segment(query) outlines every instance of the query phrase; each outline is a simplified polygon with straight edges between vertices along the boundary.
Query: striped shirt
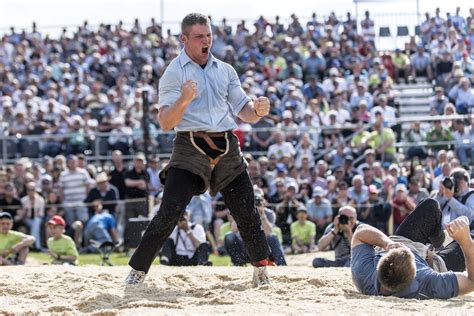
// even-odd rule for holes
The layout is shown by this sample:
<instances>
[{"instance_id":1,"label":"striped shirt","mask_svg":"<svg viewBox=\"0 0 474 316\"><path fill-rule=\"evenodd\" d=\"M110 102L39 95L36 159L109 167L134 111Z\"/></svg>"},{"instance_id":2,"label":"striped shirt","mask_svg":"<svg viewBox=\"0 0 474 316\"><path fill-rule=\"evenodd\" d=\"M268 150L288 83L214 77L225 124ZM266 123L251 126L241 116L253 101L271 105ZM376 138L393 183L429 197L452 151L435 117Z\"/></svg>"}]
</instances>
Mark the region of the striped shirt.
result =
<instances>
[{"instance_id":1,"label":"striped shirt","mask_svg":"<svg viewBox=\"0 0 474 316\"><path fill-rule=\"evenodd\" d=\"M87 172L83 169L78 168L73 172L67 170L62 172L59 181L61 187L64 191L64 202L82 202L86 199L87 195L86 187L89 183L89 176Z\"/></svg>"},{"instance_id":2,"label":"striped shirt","mask_svg":"<svg viewBox=\"0 0 474 316\"><path fill-rule=\"evenodd\" d=\"M177 58L173 59L160 80L159 87L159 108L173 105L181 95L181 87L188 80L193 80L197 82L198 95L188 106L181 121L175 128L176 131L196 131L219 132L235 129L237 126L233 116L237 116L242 109L250 100L243 90L239 79L236 72L232 66L217 59L210 54L208 62L204 69L189 58L184 49Z\"/></svg>"}]
</instances>

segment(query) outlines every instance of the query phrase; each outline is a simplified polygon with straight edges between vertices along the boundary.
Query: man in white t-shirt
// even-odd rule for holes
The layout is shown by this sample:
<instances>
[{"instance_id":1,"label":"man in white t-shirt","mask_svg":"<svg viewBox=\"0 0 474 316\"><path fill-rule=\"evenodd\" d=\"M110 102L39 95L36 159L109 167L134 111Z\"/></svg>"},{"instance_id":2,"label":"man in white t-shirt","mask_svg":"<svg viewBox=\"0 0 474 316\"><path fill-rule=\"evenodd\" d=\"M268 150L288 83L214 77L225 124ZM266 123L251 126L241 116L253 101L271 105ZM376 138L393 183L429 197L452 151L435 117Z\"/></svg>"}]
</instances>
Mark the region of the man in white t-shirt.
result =
<instances>
[{"instance_id":1,"label":"man in white t-shirt","mask_svg":"<svg viewBox=\"0 0 474 316\"><path fill-rule=\"evenodd\" d=\"M169 237L162 250L160 256L160 263L164 265L179 266L213 265L209 260L211 249L210 245L206 241L206 234L202 225L198 224L193 224L189 221L190 213L186 211L183 216L179 219L178 223Z\"/></svg>"},{"instance_id":2,"label":"man in white t-shirt","mask_svg":"<svg viewBox=\"0 0 474 316\"><path fill-rule=\"evenodd\" d=\"M380 112L385 120L384 124L385 123L391 126L396 123L396 109L393 107L388 105L387 103L388 101L386 95L380 95L377 100L378 103L379 104L371 109L371 113L372 123L376 122L375 121L375 113Z\"/></svg>"},{"instance_id":3,"label":"man in white t-shirt","mask_svg":"<svg viewBox=\"0 0 474 316\"><path fill-rule=\"evenodd\" d=\"M293 157L296 153L296 151L294 147L290 142L286 142L285 140L285 136L282 132L278 131L275 134L274 138L275 140L275 144L271 145L268 150L268 154L267 155L269 158L274 155L278 161L280 159L284 157L282 156L289 155Z\"/></svg>"}]
</instances>

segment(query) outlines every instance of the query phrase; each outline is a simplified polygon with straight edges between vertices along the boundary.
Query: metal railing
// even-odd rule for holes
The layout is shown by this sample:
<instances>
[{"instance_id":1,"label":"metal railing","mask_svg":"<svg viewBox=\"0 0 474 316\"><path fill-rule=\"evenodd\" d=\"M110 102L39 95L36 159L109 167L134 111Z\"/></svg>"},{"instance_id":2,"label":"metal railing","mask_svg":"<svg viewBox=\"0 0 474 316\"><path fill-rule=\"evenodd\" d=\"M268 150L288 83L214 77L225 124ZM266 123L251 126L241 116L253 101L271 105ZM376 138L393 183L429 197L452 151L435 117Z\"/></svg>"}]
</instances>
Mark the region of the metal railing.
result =
<instances>
[{"instance_id":1,"label":"metal railing","mask_svg":"<svg viewBox=\"0 0 474 316\"><path fill-rule=\"evenodd\" d=\"M39 159L45 156L43 148L48 141L54 140L62 144L71 138L77 136L77 133L67 133L69 134L51 135L0 135L0 157L4 163L12 163L22 157L27 157L33 160ZM87 141L86 160L93 161L97 164L109 160L114 147L109 144L108 140L111 135L118 135L115 133L109 133L96 132L82 134ZM372 127L372 124L365 124L362 126L354 124L345 124L341 126L325 126L317 128L321 133L342 130L354 132L335 143L329 147L315 151L315 158L319 159L333 150L341 143L347 144L356 136ZM175 132L158 130L154 135L153 139L158 142L158 146L152 146L152 153L161 158L169 158L171 154L172 144L172 139ZM430 122L435 120L446 121L474 119L474 114L467 115L437 116L420 116L397 118L396 124L416 122ZM253 128L248 131L242 131L249 137L251 137L251 133L280 131L284 133L305 133L305 131L299 128L289 129L280 129L276 127L270 128ZM402 142L394 143L393 147L426 146L430 147L434 145L459 145L460 143L456 141L438 143L426 142L420 142L414 143ZM123 138L129 138L130 141L140 139L140 133L122 134ZM257 156L266 155L268 151L264 150L258 151L246 150L245 152ZM123 156L127 160L132 159L134 150L130 142L131 153ZM60 154L66 153L66 150L62 149Z\"/></svg>"}]
</instances>

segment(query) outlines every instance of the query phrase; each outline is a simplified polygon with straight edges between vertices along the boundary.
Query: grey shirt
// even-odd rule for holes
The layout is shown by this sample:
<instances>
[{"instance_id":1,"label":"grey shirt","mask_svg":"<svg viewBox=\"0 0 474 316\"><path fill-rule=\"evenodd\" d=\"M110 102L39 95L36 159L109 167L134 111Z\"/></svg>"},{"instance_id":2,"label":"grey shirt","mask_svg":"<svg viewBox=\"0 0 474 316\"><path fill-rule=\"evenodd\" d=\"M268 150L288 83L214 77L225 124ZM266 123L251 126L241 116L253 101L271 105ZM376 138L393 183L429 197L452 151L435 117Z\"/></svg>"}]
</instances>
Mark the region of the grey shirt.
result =
<instances>
[{"instance_id":1,"label":"grey shirt","mask_svg":"<svg viewBox=\"0 0 474 316\"><path fill-rule=\"evenodd\" d=\"M455 273L451 271L440 273L433 270L424 259L412 251L415 257L416 271L416 275L412 282L402 291L390 294L392 296L403 298L407 298L428 299L432 298L447 299L458 296L459 291L459 287ZM362 244L352 248L351 266L352 278L355 285L360 292L367 295L372 295L376 296L380 295L380 285L377 274L377 265L380 259L386 252L376 252L373 246L366 244Z\"/></svg>"},{"instance_id":2,"label":"grey shirt","mask_svg":"<svg viewBox=\"0 0 474 316\"><path fill-rule=\"evenodd\" d=\"M339 232L332 240L330 245L331 249L334 249L335 253L335 259L338 260L345 260L350 259L351 255L351 240L348 240L346 236L344 234L340 233ZM333 222L331 224L327 226L323 235L329 234L334 227L334 226Z\"/></svg>"}]
</instances>

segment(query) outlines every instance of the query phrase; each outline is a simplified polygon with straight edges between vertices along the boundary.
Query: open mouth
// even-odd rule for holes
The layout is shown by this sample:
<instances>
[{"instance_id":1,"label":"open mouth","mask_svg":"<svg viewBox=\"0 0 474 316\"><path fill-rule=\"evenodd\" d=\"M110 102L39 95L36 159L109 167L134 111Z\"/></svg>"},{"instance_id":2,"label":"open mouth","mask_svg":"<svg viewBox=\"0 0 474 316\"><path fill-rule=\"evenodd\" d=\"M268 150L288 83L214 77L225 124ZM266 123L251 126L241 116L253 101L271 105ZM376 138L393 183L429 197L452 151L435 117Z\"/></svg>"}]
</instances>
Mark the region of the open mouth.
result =
<instances>
[{"instance_id":1,"label":"open mouth","mask_svg":"<svg viewBox=\"0 0 474 316\"><path fill-rule=\"evenodd\" d=\"M207 47L203 47L202 49L202 53L205 54L207 54L209 50L209 49L208 45Z\"/></svg>"}]
</instances>

